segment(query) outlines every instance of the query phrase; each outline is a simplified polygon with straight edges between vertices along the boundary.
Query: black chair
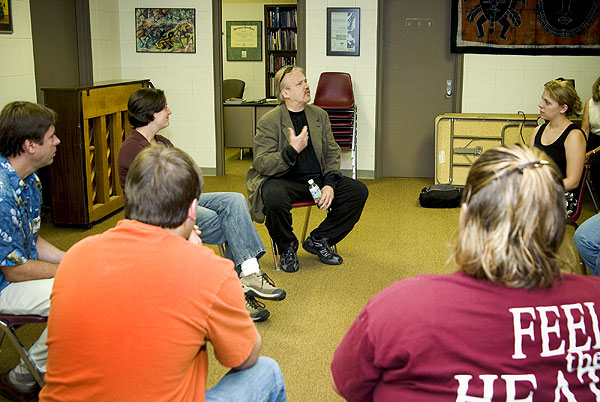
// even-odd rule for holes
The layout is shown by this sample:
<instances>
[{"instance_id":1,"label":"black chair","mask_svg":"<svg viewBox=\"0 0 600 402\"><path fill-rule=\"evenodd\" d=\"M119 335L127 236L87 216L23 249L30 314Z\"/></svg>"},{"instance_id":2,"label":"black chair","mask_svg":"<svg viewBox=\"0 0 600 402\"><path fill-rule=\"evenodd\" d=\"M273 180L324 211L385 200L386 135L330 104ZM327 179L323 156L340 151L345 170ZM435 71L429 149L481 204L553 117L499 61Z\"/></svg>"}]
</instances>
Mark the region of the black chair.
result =
<instances>
[{"instance_id":1,"label":"black chair","mask_svg":"<svg viewBox=\"0 0 600 402\"><path fill-rule=\"evenodd\" d=\"M245 82L241 80L237 79L227 79L223 81L222 87L223 101L232 98L243 98L243 95L245 87Z\"/></svg>"},{"instance_id":2,"label":"black chair","mask_svg":"<svg viewBox=\"0 0 600 402\"><path fill-rule=\"evenodd\" d=\"M15 331L18 327L29 324L39 323L43 323L47 322L47 317L32 315L22 315L0 314L0 345L2 342L5 335L6 335L16 350L30 372L34 377L39 386L43 387L45 384L42 374L37 366L30 356L28 351L18 337Z\"/></svg>"}]
</instances>

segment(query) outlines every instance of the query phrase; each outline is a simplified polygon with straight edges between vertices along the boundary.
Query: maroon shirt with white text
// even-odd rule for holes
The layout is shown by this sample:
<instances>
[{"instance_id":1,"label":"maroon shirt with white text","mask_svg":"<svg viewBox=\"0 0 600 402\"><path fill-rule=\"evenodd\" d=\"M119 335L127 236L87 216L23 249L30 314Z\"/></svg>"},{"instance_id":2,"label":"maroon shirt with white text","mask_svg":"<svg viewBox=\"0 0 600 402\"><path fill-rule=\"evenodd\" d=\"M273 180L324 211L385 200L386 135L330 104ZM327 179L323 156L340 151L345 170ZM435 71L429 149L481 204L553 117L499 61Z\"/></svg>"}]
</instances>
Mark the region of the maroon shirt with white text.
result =
<instances>
[{"instance_id":1,"label":"maroon shirt with white text","mask_svg":"<svg viewBox=\"0 0 600 402\"><path fill-rule=\"evenodd\" d=\"M545 401L600 401L600 331L599 327L600 303L600 278L566 274L549 289L513 289L458 272L451 275L423 275L397 282L371 299L352 325L335 352L332 367L334 381L341 394L349 401L494 401L520 400Z\"/></svg>"}]
</instances>

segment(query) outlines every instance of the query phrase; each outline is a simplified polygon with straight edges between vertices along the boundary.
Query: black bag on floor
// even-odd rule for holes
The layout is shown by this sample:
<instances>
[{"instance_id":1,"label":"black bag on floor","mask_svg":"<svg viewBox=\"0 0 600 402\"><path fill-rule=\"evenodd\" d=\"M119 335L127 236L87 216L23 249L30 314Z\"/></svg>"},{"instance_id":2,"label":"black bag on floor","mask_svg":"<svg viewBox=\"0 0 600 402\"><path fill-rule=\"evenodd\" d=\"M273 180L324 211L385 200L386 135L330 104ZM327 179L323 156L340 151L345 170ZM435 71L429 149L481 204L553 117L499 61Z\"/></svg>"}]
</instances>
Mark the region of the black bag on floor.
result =
<instances>
[{"instance_id":1,"label":"black bag on floor","mask_svg":"<svg viewBox=\"0 0 600 402\"><path fill-rule=\"evenodd\" d=\"M431 186L423 188L419 196L419 201L421 206L427 208L455 208L460 206L462 191L452 184L435 184Z\"/></svg>"}]
</instances>

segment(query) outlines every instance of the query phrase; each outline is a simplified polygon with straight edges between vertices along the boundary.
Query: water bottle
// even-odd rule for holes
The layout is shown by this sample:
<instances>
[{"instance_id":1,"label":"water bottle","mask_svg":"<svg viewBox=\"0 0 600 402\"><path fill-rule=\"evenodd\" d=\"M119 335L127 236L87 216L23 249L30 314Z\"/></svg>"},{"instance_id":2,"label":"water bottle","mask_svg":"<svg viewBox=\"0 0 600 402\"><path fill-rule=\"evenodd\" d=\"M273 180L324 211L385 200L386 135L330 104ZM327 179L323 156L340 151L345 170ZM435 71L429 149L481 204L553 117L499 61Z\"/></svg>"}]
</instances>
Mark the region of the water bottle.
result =
<instances>
[{"instance_id":1,"label":"water bottle","mask_svg":"<svg viewBox=\"0 0 600 402\"><path fill-rule=\"evenodd\" d=\"M308 182L309 186L309 190L313 199L317 205L320 201L322 196L321 190L317 184L316 184L312 178Z\"/></svg>"}]
</instances>

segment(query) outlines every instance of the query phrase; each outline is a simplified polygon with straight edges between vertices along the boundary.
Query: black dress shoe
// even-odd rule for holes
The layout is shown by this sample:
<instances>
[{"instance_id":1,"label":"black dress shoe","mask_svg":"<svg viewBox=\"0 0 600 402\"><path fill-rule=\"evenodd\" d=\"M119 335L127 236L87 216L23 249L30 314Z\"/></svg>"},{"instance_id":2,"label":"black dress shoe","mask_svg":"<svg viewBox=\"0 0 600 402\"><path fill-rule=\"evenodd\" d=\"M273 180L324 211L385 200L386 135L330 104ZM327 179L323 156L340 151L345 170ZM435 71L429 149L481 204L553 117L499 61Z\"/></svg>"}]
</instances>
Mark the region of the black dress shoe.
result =
<instances>
[{"instance_id":1,"label":"black dress shoe","mask_svg":"<svg viewBox=\"0 0 600 402\"><path fill-rule=\"evenodd\" d=\"M343 260L341 256L334 252L328 244L327 239L323 239L317 240L310 235L303 243L303 248L308 252L312 254L317 255L322 262L326 264L333 265L337 265L341 264Z\"/></svg>"},{"instance_id":2,"label":"black dress shoe","mask_svg":"<svg viewBox=\"0 0 600 402\"><path fill-rule=\"evenodd\" d=\"M296 252L293 247L286 247L280 255L280 267L284 272L292 273L298 271L299 265Z\"/></svg>"},{"instance_id":3,"label":"black dress shoe","mask_svg":"<svg viewBox=\"0 0 600 402\"><path fill-rule=\"evenodd\" d=\"M22 391L15 387L10 381L8 376L8 372L3 372L5 373L0 374L0 394L4 396L13 401L19 402L23 402L38 401L38 395L40 391L40 387L36 384L27 391Z\"/></svg>"}]
</instances>

